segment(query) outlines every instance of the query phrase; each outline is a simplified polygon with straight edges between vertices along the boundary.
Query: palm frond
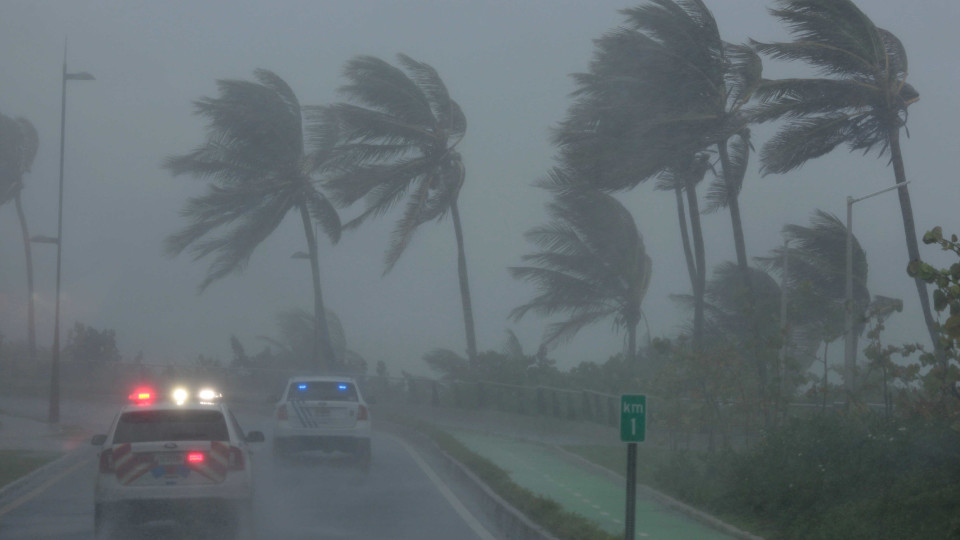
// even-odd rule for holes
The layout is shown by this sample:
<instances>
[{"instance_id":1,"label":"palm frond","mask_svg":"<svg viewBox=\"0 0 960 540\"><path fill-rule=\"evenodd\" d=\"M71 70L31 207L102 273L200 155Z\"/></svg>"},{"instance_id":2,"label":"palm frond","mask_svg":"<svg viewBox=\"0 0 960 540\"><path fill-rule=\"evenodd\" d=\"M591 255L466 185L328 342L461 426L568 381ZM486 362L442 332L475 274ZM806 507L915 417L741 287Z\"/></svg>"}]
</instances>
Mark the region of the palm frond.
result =
<instances>
[{"instance_id":1,"label":"palm frond","mask_svg":"<svg viewBox=\"0 0 960 540\"><path fill-rule=\"evenodd\" d=\"M340 88L340 92L347 96L350 100L360 103L373 110L380 112L405 124L421 126L426 129L435 129L437 125L429 99L422 88L402 70L374 56L357 56L347 62L342 73L350 82Z\"/></svg>"}]
</instances>

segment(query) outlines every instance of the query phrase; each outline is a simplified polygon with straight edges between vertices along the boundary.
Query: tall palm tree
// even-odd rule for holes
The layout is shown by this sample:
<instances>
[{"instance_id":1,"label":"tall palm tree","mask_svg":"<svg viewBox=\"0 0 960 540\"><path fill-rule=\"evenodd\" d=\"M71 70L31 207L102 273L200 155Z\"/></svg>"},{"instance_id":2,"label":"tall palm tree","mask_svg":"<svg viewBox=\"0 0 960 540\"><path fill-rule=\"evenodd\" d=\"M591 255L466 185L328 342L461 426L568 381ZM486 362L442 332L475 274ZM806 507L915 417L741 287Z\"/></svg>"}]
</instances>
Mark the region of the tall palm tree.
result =
<instances>
[{"instance_id":1,"label":"tall palm tree","mask_svg":"<svg viewBox=\"0 0 960 540\"><path fill-rule=\"evenodd\" d=\"M332 204L315 186L314 174L322 170L336 141L336 130L332 123L315 122L310 127L307 141L302 126L303 111L295 95L286 82L269 70L259 69L254 72L256 81L218 80L219 97L205 97L195 102L195 112L208 120L207 140L191 153L168 158L163 165L176 176L186 174L209 183L207 194L189 199L181 213L190 223L183 230L168 237L165 244L169 254L177 255L189 247L195 260L214 255L213 261L199 288L201 292L214 281L243 270L256 247L274 231L290 211L298 212L302 221L311 263L314 297L314 328L313 361L328 368L336 366L340 360L332 345L320 284L317 240L314 233L314 222L319 225L334 243L340 239L340 220Z\"/></svg>"},{"instance_id":2,"label":"tall palm tree","mask_svg":"<svg viewBox=\"0 0 960 540\"><path fill-rule=\"evenodd\" d=\"M696 191L697 186L703 179L709 167L708 158L704 152L691 159L685 159L659 173L656 189L674 192L683 248L688 272L695 301L693 335L693 348L698 353L703 350L706 275L705 248L700 217L701 213ZM684 194L686 199L686 206L684 202Z\"/></svg>"},{"instance_id":3,"label":"tall palm tree","mask_svg":"<svg viewBox=\"0 0 960 540\"><path fill-rule=\"evenodd\" d=\"M826 349L833 341L843 336L843 307L845 300L846 251L846 226L837 216L817 209L810 220L810 226L788 224L783 229L783 235L790 247L786 249L786 256L789 260L787 273L784 277L784 247L774 250L772 256L755 258L761 266L781 275L791 296L802 300L800 310L794 310L797 325L802 334L823 341ZM867 287L868 268L866 254L855 236L851 235L853 258L853 309L855 322L853 338L855 343L864 330L863 315L870 301L870 293ZM847 393L853 395L855 365L846 365L844 378ZM826 350L823 359L826 367ZM826 385L826 368L823 379Z\"/></svg>"},{"instance_id":4,"label":"tall palm tree","mask_svg":"<svg viewBox=\"0 0 960 540\"><path fill-rule=\"evenodd\" d=\"M569 313L569 319L549 325L543 342L548 345L571 339L581 328L611 317L616 328L626 331L628 358L632 364L636 359L636 331L641 317L641 304L649 285L652 263L645 250L643 240L630 213L614 198L578 181L575 172L556 167L540 185L554 193L554 200L547 206L552 222L526 232L526 237L543 251L522 257L530 266L510 267L513 277L535 283L540 291L531 301L514 309L511 313L512 320L518 320L531 311L548 316L560 313Z\"/></svg>"},{"instance_id":5,"label":"tall palm tree","mask_svg":"<svg viewBox=\"0 0 960 540\"><path fill-rule=\"evenodd\" d=\"M628 189L681 161L709 149L719 156L718 182L711 200L714 206L730 208L738 264L746 277L748 264L738 199L746 169L749 146L748 118L743 111L760 81L762 68L759 56L750 47L723 42L713 15L701 0L648 0L645 4L621 11L626 17L625 25L596 40L596 52L588 73L574 75L577 83L576 102L554 138L572 162L593 170L598 187L609 190Z\"/></svg>"},{"instance_id":6,"label":"tall palm tree","mask_svg":"<svg viewBox=\"0 0 960 540\"><path fill-rule=\"evenodd\" d=\"M340 89L352 103L341 103L331 107L340 123L342 140L338 162L341 172L326 182L333 199L343 207L364 199L366 209L344 227L355 227L370 217L383 215L406 197L406 206L396 225L385 258L385 274L391 270L407 247L418 227L429 221L442 219L448 212L452 218L458 253L458 273L466 337L467 355L471 363L476 363L477 353L473 314L458 198L465 178L465 169L460 155L456 148L465 135L466 119L460 107L450 96L435 68L399 53L399 68L373 56L357 56L345 64L344 73L349 82Z\"/></svg>"},{"instance_id":7,"label":"tall palm tree","mask_svg":"<svg viewBox=\"0 0 960 540\"><path fill-rule=\"evenodd\" d=\"M879 28L850 0L777 0L778 8L770 12L785 23L795 37L795 41L782 43L752 43L759 52L781 60L805 62L824 76L764 81L756 93L761 101L753 116L756 121L787 119L787 124L761 149L762 173L785 173L844 144L852 151L876 151L881 157L889 153L896 185L905 184L906 178L899 133L906 125L908 107L919 99L919 94L906 80L908 75L906 51L899 39L889 31ZM910 197L906 186L902 186L898 191L909 260L920 260L918 242ZM929 335L939 356L942 351L925 284L921 279L914 279Z\"/></svg>"},{"instance_id":8,"label":"tall palm tree","mask_svg":"<svg viewBox=\"0 0 960 540\"><path fill-rule=\"evenodd\" d=\"M33 272L32 254L27 223L21 200L21 193L24 187L23 180L24 174L30 171L39 146L38 134L31 122L24 118L12 119L0 113L0 207L11 200L14 201L20 224L26 261L28 296L28 340L30 360L34 364L36 360L36 341Z\"/></svg>"}]
</instances>

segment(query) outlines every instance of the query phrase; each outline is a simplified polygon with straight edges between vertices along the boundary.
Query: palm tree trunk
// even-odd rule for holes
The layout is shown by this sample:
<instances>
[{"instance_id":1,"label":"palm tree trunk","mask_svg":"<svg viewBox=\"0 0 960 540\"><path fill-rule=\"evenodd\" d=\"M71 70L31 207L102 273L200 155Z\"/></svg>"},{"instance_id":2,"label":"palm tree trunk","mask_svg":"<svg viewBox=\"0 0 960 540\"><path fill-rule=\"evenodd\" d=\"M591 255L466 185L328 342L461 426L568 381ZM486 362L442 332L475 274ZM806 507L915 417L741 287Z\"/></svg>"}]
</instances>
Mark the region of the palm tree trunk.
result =
<instances>
[{"instance_id":1,"label":"palm tree trunk","mask_svg":"<svg viewBox=\"0 0 960 540\"><path fill-rule=\"evenodd\" d=\"M299 206L308 245L311 267L314 295L314 339L313 348L314 362L319 366L328 370L339 366L339 361L332 346L322 295L319 271L319 264L317 240L314 231L312 222L306 204L302 202Z\"/></svg>"},{"instance_id":2,"label":"palm tree trunk","mask_svg":"<svg viewBox=\"0 0 960 540\"><path fill-rule=\"evenodd\" d=\"M640 320L637 321L628 323L627 333L628 332L627 338L628 343L627 344L628 349L627 356L627 360L628 366L635 366L637 354L636 356L637 346L636 342L637 328Z\"/></svg>"},{"instance_id":3,"label":"palm tree trunk","mask_svg":"<svg viewBox=\"0 0 960 540\"><path fill-rule=\"evenodd\" d=\"M469 287L463 235L457 202L454 198L451 204L451 214L454 226L458 253L458 272L465 328L467 351L467 355L471 366L476 367L477 357L475 330L471 298Z\"/></svg>"},{"instance_id":4,"label":"palm tree trunk","mask_svg":"<svg viewBox=\"0 0 960 540\"><path fill-rule=\"evenodd\" d=\"M824 413L826 410L827 398L829 390L828 381L828 355L829 341L825 341L823 363L823 387L822 410Z\"/></svg>"},{"instance_id":5,"label":"palm tree trunk","mask_svg":"<svg viewBox=\"0 0 960 540\"><path fill-rule=\"evenodd\" d=\"M696 279L694 285L695 308L694 321L694 333L693 340L694 352L697 356L702 352L703 344L705 297L705 282L706 278L705 257L705 250L697 198L694 183L688 178L686 189L694 247L696 267Z\"/></svg>"},{"instance_id":6,"label":"palm tree trunk","mask_svg":"<svg viewBox=\"0 0 960 540\"><path fill-rule=\"evenodd\" d=\"M27 270L28 302L28 341L31 366L35 366L37 358L36 349L35 315L34 298L33 268L31 248L27 224L19 191L15 196L15 205L20 223L24 247Z\"/></svg>"},{"instance_id":7,"label":"palm tree trunk","mask_svg":"<svg viewBox=\"0 0 960 540\"><path fill-rule=\"evenodd\" d=\"M769 408L767 364L759 350L759 345L762 339L756 313L756 296L749 273L742 222L739 206L738 197L739 193L734 191L728 176L730 169L729 155L726 140L722 140L717 145L729 197L728 204L731 218L738 266L742 274L750 308L746 315L750 318L750 324L753 331L754 339L751 353L756 367L759 380L759 396L761 407L764 417L765 427L770 427L772 419Z\"/></svg>"},{"instance_id":8,"label":"palm tree trunk","mask_svg":"<svg viewBox=\"0 0 960 540\"><path fill-rule=\"evenodd\" d=\"M744 274L744 278L747 282L748 289L750 286L747 271L748 262L745 247L745 241L738 199L739 193L734 193L733 187L728 178L728 171L730 171L730 163L727 145L725 140L717 144L724 176L724 180L727 185L727 190L730 195L728 201L728 205L732 223L733 233L738 266Z\"/></svg>"},{"instance_id":9,"label":"palm tree trunk","mask_svg":"<svg viewBox=\"0 0 960 540\"><path fill-rule=\"evenodd\" d=\"M897 190L899 197L902 217L906 239L909 261L920 260L918 242L916 230L908 187L904 186ZM938 363L943 364L945 357L936 323L933 318L926 283L918 277L914 279L923 315ZM889 131L889 140L896 184L903 184L906 180L904 163L899 140L899 128L894 128Z\"/></svg>"},{"instance_id":10,"label":"palm tree trunk","mask_svg":"<svg viewBox=\"0 0 960 540\"><path fill-rule=\"evenodd\" d=\"M676 186L674 190L677 206L677 211L685 259L692 289L696 288L697 273L692 250L690 243L686 214L683 200L682 187Z\"/></svg>"}]
</instances>

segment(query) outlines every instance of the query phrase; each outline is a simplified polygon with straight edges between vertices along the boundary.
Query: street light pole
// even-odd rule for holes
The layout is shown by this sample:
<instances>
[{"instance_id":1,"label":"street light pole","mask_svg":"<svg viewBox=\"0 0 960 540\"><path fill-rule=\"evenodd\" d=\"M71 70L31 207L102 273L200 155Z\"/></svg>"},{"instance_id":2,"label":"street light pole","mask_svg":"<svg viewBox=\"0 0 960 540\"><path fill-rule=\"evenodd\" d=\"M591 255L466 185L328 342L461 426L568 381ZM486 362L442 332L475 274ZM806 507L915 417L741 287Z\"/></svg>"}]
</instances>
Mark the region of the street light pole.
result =
<instances>
[{"instance_id":1,"label":"street light pole","mask_svg":"<svg viewBox=\"0 0 960 540\"><path fill-rule=\"evenodd\" d=\"M93 76L86 72L74 73L68 73L66 61L67 51L67 44L65 39L62 75L61 116L59 179L57 245L55 309L53 348L51 370L48 422L54 424L59 422L60 416L59 368L60 360L60 330L59 326L60 312L61 265L62 238L63 230L62 224L64 177L65 133L66 85L68 80L94 80Z\"/></svg>"},{"instance_id":2,"label":"street light pole","mask_svg":"<svg viewBox=\"0 0 960 540\"><path fill-rule=\"evenodd\" d=\"M845 281L845 339L844 376L847 404L851 403L850 399L856 387L855 382L856 354L853 330L853 261L852 232L852 208L855 203L908 185L912 181L906 181L859 198L846 197L846 258Z\"/></svg>"}]
</instances>

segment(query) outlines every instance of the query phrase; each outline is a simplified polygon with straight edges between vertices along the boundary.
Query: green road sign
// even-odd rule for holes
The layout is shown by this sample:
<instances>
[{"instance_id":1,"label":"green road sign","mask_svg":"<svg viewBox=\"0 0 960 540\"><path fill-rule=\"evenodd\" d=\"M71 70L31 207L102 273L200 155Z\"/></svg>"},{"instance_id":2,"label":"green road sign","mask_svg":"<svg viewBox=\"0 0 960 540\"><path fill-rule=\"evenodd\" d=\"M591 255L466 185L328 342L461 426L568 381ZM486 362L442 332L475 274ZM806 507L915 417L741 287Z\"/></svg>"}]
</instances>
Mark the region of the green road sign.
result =
<instances>
[{"instance_id":1,"label":"green road sign","mask_svg":"<svg viewBox=\"0 0 960 540\"><path fill-rule=\"evenodd\" d=\"M620 440L623 442L643 442L645 439L646 417L646 395L626 395L621 395L620 418Z\"/></svg>"}]
</instances>

